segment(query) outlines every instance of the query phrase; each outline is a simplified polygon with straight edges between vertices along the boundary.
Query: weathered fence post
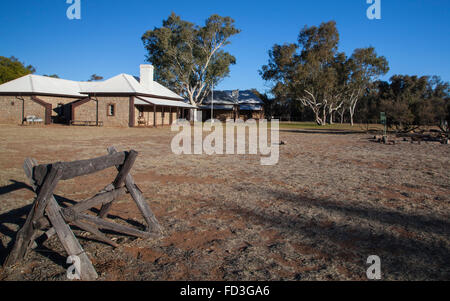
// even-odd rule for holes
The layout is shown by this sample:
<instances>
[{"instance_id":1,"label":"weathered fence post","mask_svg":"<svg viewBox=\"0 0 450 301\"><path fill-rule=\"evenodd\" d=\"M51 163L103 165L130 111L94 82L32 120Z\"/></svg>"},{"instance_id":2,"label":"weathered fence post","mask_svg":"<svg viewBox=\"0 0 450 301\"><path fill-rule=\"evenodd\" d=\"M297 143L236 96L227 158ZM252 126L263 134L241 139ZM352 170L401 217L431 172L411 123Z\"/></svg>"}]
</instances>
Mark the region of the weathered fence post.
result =
<instances>
[{"instance_id":1,"label":"weathered fence post","mask_svg":"<svg viewBox=\"0 0 450 301\"><path fill-rule=\"evenodd\" d=\"M49 238L56 233L68 255L76 255L80 260L81 268L80 275L82 280L95 280L98 276L89 258L81 246L70 228L70 224L90 233L98 240L118 248L118 244L114 242L98 229L105 229L132 236L146 238L159 236L162 232L161 227L134 181L131 175L129 174L138 155L136 151L132 150L128 152L117 152L115 148L109 147L109 155L93 159L64 163L59 162L47 165L38 165L35 159L25 159L24 170L37 196L23 226L18 233L13 248L5 262L5 266L11 266L24 257L34 245L40 229L51 227L46 233ZM118 174L112 184L108 185L105 189L90 199L81 201L70 207L62 209L52 194L59 181L66 180L100 171L112 167L116 167ZM146 231L143 231L108 221L104 219L116 199L127 191L129 192L147 223ZM101 204L99 217L84 212L89 210Z\"/></svg>"}]
</instances>

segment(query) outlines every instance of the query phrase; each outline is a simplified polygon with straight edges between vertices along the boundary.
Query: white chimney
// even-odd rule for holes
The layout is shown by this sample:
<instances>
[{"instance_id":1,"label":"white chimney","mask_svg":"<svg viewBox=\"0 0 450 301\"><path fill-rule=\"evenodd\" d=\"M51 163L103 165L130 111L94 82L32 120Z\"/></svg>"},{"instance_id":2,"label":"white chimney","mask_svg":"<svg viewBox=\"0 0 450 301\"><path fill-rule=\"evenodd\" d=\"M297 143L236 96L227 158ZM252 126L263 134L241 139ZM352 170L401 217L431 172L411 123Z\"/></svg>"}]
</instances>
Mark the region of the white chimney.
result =
<instances>
[{"instance_id":1,"label":"white chimney","mask_svg":"<svg viewBox=\"0 0 450 301\"><path fill-rule=\"evenodd\" d=\"M140 83L145 87L149 89L152 89L153 80L154 72L154 68L152 65L146 64L142 64L144 65L140 65Z\"/></svg>"}]
</instances>

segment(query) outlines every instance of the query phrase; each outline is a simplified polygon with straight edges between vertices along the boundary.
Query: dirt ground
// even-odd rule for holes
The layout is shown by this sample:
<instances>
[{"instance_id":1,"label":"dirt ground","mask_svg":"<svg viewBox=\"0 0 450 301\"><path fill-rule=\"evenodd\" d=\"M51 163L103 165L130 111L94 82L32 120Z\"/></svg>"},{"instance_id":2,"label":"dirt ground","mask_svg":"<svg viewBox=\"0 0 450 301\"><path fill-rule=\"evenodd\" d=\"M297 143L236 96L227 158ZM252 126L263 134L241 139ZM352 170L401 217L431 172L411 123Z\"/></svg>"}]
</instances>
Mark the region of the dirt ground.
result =
<instances>
[{"instance_id":1,"label":"dirt ground","mask_svg":"<svg viewBox=\"0 0 450 301\"><path fill-rule=\"evenodd\" d=\"M366 280L367 259L371 254L381 257L382 279L387 280L450 280L450 147L436 143L383 145L369 141L369 135L281 129L280 137L287 144L280 146L280 160L277 166L260 166L260 157L251 155L215 156L173 155L170 149L171 138L175 135L168 129L119 129L109 128L0 126L0 266L5 260L16 232L23 223L34 197L22 169L25 157L34 157L40 163L86 159L104 155L108 146L114 145L120 150L135 149L140 153L132 173L165 231L161 239L139 239L108 233L121 246L116 249L93 240L87 234L75 229L81 243L89 255L102 280ZM22 261L12 268L0 268L0 280L66 280L66 253L55 236L41 244ZM78 178L60 183L55 192L59 199L83 200L97 193L114 179L115 170L107 170L97 174ZM115 202L109 218L143 228L144 220L128 195Z\"/></svg>"}]
</instances>

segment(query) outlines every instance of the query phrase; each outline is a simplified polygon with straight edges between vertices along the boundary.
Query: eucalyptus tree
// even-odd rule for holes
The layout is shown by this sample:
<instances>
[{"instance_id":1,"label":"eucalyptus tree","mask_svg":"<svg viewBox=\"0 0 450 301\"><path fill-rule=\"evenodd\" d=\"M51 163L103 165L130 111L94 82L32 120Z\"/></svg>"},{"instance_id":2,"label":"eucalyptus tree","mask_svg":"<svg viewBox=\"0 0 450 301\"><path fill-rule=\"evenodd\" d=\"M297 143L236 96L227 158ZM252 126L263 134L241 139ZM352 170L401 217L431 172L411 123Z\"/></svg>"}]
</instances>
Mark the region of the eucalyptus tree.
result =
<instances>
[{"instance_id":1,"label":"eucalyptus tree","mask_svg":"<svg viewBox=\"0 0 450 301\"><path fill-rule=\"evenodd\" d=\"M378 96L380 100L380 109L386 112L389 125L397 128L397 130L406 132L424 126L434 125L440 126L443 131L448 132L450 96L448 82L444 82L437 77L421 76L395 75L390 79L390 83L385 83L380 91Z\"/></svg>"},{"instance_id":2,"label":"eucalyptus tree","mask_svg":"<svg viewBox=\"0 0 450 301\"><path fill-rule=\"evenodd\" d=\"M340 117L341 124L343 120L343 116L346 107L345 102L346 98L345 97L347 90L346 84L348 83L350 75L350 70L348 64L347 56L343 52L337 54L332 65L334 73L332 78L333 84L326 101L327 103L329 119L330 124L334 124L334 118L335 112L339 112L341 119Z\"/></svg>"},{"instance_id":3,"label":"eucalyptus tree","mask_svg":"<svg viewBox=\"0 0 450 301\"><path fill-rule=\"evenodd\" d=\"M387 59L383 56L378 56L374 47L363 48L355 49L352 55L347 62L349 70L351 72L349 80L347 84L346 100L350 118L351 125L353 126L354 122L354 116L356 111L357 105L359 101L371 84L377 80L379 76L386 74L389 70L389 65Z\"/></svg>"},{"instance_id":4,"label":"eucalyptus tree","mask_svg":"<svg viewBox=\"0 0 450 301\"><path fill-rule=\"evenodd\" d=\"M349 112L351 124L353 124L358 102L373 82L380 76L386 74L389 70L388 63L385 57L377 55L373 47L356 49L350 58L346 57L345 53L338 53L339 35L335 21L331 21L318 26L304 27L300 32L297 43L293 44L275 45L269 52L269 63L263 66L259 73L263 79L273 83L272 93L278 97L283 97L296 100L313 112L315 120L319 125L325 125L329 115L329 122L333 123L336 111L340 116L340 121L343 122L345 113Z\"/></svg>"},{"instance_id":5,"label":"eucalyptus tree","mask_svg":"<svg viewBox=\"0 0 450 301\"><path fill-rule=\"evenodd\" d=\"M338 80L337 72L334 68L339 40L339 34L334 20L326 23L322 23L319 27L313 26L309 27L305 26L300 32L297 43L293 44L275 45L269 52L269 63L263 66L260 73L264 80L274 82L273 91L274 95L283 95L290 98L295 99L312 110L317 124L322 125L326 124L330 105L332 103L332 111L335 110L336 95L334 94Z\"/></svg>"},{"instance_id":6,"label":"eucalyptus tree","mask_svg":"<svg viewBox=\"0 0 450 301\"><path fill-rule=\"evenodd\" d=\"M199 26L184 20L173 13L163 22L162 27L147 31L141 38L147 51L147 61L155 66L157 79L165 85L176 91L188 99L192 105L196 106L201 104L209 92L212 85L217 83L229 74L231 65L236 63L235 57L222 49L230 43L230 38L241 32L235 26L233 18L212 15L206 20L204 26Z\"/></svg>"},{"instance_id":7,"label":"eucalyptus tree","mask_svg":"<svg viewBox=\"0 0 450 301\"><path fill-rule=\"evenodd\" d=\"M297 71L294 77L294 85L298 94L298 98L303 105L312 109L317 123L324 126L327 122L327 111L330 105L332 106L336 100L336 87L338 79L337 71L335 68L335 61L337 53L339 40L339 34L334 21L330 21L319 26L304 27L299 34L298 45L301 50L298 59ZM318 115L322 109L322 116Z\"/></svg>"}]
</instances>

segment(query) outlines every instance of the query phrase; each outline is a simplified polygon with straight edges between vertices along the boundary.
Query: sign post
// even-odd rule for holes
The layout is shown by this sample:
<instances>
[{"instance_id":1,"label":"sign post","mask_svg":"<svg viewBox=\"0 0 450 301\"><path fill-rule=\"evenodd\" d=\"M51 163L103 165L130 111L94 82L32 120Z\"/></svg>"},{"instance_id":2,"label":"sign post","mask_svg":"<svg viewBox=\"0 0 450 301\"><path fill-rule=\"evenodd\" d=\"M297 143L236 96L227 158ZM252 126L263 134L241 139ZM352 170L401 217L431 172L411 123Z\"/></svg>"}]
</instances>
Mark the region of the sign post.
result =
<instances>
[{"instance_id":1,"label":"sign post","mask_svg":"<svg viewBox=\"0 0 450 301\"><path fill-rule=\"evenodd\" d=\"M387 136L387 123L386 114L385 112L381 112L380 115L381 124L385 125L384 126L384 136Z\"/></svg>"}]
</instances>

